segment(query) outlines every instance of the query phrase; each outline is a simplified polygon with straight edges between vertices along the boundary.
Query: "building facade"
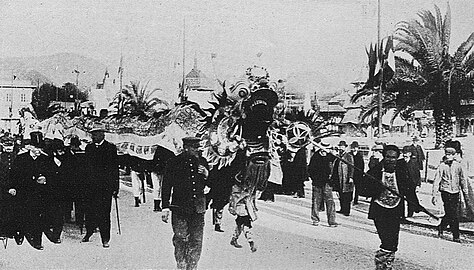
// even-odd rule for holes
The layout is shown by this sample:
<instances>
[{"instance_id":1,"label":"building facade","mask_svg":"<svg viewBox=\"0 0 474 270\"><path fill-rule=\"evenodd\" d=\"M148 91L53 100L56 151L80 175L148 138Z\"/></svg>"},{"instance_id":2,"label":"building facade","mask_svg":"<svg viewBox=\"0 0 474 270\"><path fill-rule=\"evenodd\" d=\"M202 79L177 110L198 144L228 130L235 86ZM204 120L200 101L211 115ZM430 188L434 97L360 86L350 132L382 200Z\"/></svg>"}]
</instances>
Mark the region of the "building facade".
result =
<instances>
[{"instance_id":1,"label":"building facade","mask_svg":"<svg viewBox=\"0 0 474 270\"><path fill-rule=\"evenodd\" d=\"M31 104L32 98L32 93L37 87L36 85L32 85L30 81L14 80L9 81L0 81L0 128L13 134L17 134L19 131L20 116L19 111L22 108L27 107Z\"/></svg>"}]
</instances>

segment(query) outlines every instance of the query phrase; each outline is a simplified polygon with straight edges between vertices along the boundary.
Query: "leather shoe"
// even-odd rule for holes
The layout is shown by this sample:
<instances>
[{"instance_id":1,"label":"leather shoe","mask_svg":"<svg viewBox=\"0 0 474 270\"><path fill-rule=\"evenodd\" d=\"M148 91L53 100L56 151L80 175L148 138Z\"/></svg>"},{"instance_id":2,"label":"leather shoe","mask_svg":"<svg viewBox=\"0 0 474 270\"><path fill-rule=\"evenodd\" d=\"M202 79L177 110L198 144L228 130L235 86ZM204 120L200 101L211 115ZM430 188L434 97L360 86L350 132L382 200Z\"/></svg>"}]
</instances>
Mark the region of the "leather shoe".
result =
<instances>
[{"instance_id":1,"label":"leather shoe","mask_svg":"<svg viewBox=\"0 0 474 270\"><path fill-rule=\"evenodd\" d=\"M34 248L38 250L42 250L45 248L40 244L36 244L38 245L33 245L33 249Z\"/></svg>"},{"instance_id":2,"label":"leather shoe","mask_svg":"<svg viewBox=\"0 0 474 270\"><path fill-rule=\"evenodd\" d=\"M51 241L55 244L60 244L62 241L59 239L55 239Z\"/></svg>"},{"instance_id":3,"label":"leather shoe","mask_svg":"<svg viewBox=\"0 0 474 270\"><path fill-rule=\"evenodd\" d=\"M18 235L15 235L14 238L17 245L22 245L22 244L24 240L24 236L20 235L22 236Z\"/></svg>"},{"instance_id":4,"label":"leather shoe","mask_svg":"<svg viewBox=\"0 0 474 270\"><path fill-rule=\"evenodd\" d=\"M104 242L103 244L103 248L109 248L110 246L108 242Z\"/></svg>"},{"instance_id":5,"label":"leather shoe","mask_svg":"<svg viewBox=\"0 0 474 270\"><path fill-rule=\"evenodd\" d=\"M215 224L215 231L218 232L224 232L224 230L222 230L221 226L219 224Z\"/></svg>"},{"instance_id":6,"label":"leather shoe","mask_svg":"<svg viewBox=\"0 0 474 270\"><path fill-rule=\"evenodd\" d=\"M242 245L241 245L237 243L237 239L232 239L230 243L230 244L236 248L242 248Z\"/></svg>"}]
</instances>

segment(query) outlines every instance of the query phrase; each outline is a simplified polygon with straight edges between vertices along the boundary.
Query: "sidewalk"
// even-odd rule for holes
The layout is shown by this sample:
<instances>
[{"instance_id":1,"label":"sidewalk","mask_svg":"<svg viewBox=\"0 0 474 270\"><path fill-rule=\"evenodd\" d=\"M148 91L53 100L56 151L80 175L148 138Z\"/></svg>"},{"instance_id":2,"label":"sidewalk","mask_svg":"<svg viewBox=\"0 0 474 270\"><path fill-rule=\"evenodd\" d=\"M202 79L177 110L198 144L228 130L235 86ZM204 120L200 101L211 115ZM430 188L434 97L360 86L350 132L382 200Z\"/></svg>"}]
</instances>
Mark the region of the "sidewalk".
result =
<instances>
[{"instance_id":1,"label":"sidewalk","mask_svg":"<svg viewBox=\"0 0 474 270\"><path fill-rule=\"evenodd\" d=\"M423 183L417 194L421 205L427 209L428 211L436 216L442 217L444 214L441 198L439 204L435 206L431 203L431 192L432 184L428 183ZM312 191L311 182L307 181L305 184L305 198L294 198L288 195L277 195L275 200L278 200L306 207L310 210L311 204ZM440 220L436 220L424 212L414 213L414 216L406 219L408 223L422 227L435 229L439 224ZM363 197L359 197L359 203L356 205L352 205L352 209L363 213L368 214L370 200L367 200ZM474 222L460 222L460 230L461 234L474 235ZM334 193L334 199L336 203L336 208L338 208L339 203L338 196Z\"/></svg>"}]
</instances>

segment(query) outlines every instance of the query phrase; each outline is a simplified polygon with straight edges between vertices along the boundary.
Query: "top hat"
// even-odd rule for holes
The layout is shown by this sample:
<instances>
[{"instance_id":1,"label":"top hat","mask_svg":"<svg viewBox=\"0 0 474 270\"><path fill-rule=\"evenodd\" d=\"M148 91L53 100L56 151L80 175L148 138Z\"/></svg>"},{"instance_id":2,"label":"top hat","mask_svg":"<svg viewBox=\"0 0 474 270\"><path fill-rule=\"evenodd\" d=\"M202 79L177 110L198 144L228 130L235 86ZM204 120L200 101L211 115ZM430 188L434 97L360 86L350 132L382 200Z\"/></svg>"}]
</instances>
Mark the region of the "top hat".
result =
<instances>
[{"instance_id":1,"label":"top hat","mask_svg":"<svg viewBox=\"0 0 474 270\"><path fill-rule=\"evenodd\" d=\"M31 137L30 144L31 145L37 147L43 147L44 145L44 140L42 132L38 131L34 131L30 133L30 139Z\"/></svg>"},{"instance_id":2,"label":"top hat","mask_svg":"<svg viewBox=\"0 0 474 270\"><path fill-rule=\"evenodd\" d=\"M92 128L88 131L92 133L93 132L98 132L96 131L105 132L106 130L105 125L101 123L94 123Z\"/></svg>"},{"instance_id":3,"label":"top hat","mask_svg":"<svg viewBox=\"0 0 474 270\"><path fill-rule=\"evenodd\" d=\"M64 149L65 146L63 140L62 140L55 138L54 140L53 138L52 145L52 149L55 150Z\"/></svg>"},{"instance_id":4,"label":"top hat","mask_svg":"<svg viewBox=\"0 0 474 270\"><path fill-rule=\"evenodd\" d=\"M201 139L198 137L186 137L182 139L183 143L183 147L184 146L199 147Z\"/></svg>"}]
</instances>

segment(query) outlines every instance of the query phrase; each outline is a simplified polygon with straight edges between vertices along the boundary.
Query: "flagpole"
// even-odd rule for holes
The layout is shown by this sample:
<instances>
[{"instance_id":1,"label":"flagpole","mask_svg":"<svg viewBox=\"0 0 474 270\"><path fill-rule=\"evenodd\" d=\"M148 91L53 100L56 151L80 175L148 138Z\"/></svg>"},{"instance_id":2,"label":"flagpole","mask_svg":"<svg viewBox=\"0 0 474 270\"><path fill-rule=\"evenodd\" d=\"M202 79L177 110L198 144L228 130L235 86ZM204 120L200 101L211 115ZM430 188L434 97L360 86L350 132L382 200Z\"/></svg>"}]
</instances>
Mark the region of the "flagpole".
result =
<instances>
[{"instance_id":1,"label":"flagpole","mask_svg":"<svg viewBox=\"0 0 474 270\"><path fill-rule=\"evenodd\" d=\"M181 95L180 100L182 103L185 99L185 61L185 52L186 46L185 48L186 41L185 43L186 38L185 33L186 33L185 26L185 18L183 18L183 55L182 76Z\"/></svg>"},{"instance_id":2,"label":"flagpole","mask_svg":"<svg viewBox=\"0 0 474 270\"><path fill-rule=\"evenodd\" d=\"M382 90L383 84L383 58L382 60L380 74L381 81L379 86L378 97L378 137L381 138L383 129L382 124L382 98L383 88ZM380 33L381 15L380 0L378 0L378 6L377 27L377 42L379 50L378 54L380 54L381 49L382 51L380 40Z\"/></svg>"}]
</instances>

